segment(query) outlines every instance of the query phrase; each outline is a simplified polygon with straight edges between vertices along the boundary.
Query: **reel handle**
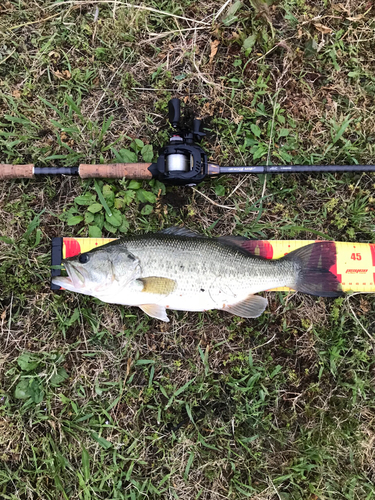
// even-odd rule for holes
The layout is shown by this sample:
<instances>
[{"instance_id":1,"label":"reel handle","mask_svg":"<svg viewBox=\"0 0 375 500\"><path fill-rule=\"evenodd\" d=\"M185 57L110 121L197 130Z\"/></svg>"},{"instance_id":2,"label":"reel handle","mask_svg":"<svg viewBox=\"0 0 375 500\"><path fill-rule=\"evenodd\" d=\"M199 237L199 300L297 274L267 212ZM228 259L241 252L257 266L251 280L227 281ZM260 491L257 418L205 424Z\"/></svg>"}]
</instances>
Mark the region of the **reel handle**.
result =
<instances>
[{"instance_id":1,"label":"reel handle","mask_svg":"<svg viewBox=\"0 0 375 500\"><path fill-rule=\"evenodd\" d=\"M173 98L175 99L171 99L168 103L168 108L169 120L173 128L177 128L178 124L180 120L180 100L177 98Z\"/></svg>"},{"instance_id":2,"label":"reel handle","mask_svg":"<svg viewBox=\"0 0 375 500\"><path fill-rule=\"evenodd\" d=\"M201 130L202 124L202 120L198 119L194 119L193 124L193 133L194 137L197 142L200 142L202 139L206 134Z\"/></svg>"},{"instance_id":3,"label":"reel handle","mask_svg":"<svg viewBox=\"0 0 375 500\"><path fill-rule=\"evenodd\" d=\"M139 179L150 179L154 178L149 168L152 164L150 163L115 163L111 164L79 164L79 176L84 179L87 178L116 178Z\"/></svg>"},{"instance_id":4,"label":"reel handle","mask_svg":"<svg viewBox=\"0 0 375 500\"><path fill-rule=\"evenodd\" d=\"M34 177L34 164L20 165L4 164L0 164L0 180L17 179L25 179Z\"/></svg>"}]
</instances>

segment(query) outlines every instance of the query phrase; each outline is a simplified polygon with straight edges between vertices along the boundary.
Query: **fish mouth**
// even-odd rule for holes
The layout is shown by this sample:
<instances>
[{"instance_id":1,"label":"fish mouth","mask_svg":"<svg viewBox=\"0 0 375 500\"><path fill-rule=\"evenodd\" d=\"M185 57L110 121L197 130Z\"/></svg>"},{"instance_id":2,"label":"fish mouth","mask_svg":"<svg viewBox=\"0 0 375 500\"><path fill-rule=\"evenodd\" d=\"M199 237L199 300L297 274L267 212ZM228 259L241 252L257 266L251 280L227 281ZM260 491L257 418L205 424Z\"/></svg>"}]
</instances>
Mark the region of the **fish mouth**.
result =
<instances>
[{"instance_id":1,"label":"fish mouth","mask_svg":"<svg viewBox=\"0 0 375 500\"><path fill-rule=\"evenodd\" d=\"M68 276L69 281L70 279L70 283L75 289L84 287L85 283L85 278L82 273L82 272L77 269L74 265L73 263L65 262L63 263Z\"/></svg>"}]
</instances>

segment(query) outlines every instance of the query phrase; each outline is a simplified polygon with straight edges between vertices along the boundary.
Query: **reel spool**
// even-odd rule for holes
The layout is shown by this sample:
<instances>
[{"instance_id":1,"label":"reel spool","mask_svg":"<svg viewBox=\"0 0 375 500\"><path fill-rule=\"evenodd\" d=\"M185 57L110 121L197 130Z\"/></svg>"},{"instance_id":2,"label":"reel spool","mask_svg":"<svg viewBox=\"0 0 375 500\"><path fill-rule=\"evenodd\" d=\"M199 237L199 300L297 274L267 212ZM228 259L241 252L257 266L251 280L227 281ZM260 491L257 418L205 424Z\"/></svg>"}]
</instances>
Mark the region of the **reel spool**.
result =
<instances>
[{"instance_id":1,"label":"reel spool","mask_svg":"<svg viewBox=\"0 0 375 500\"><path fill-rule=\"evenodd\" d=\"M191 161L188 157L183 154L177 153L173 154L171 154L167 156L166 161L166 168L168 173L173 172L187 172L191 170Z\"/></svg>"}]
</instances>

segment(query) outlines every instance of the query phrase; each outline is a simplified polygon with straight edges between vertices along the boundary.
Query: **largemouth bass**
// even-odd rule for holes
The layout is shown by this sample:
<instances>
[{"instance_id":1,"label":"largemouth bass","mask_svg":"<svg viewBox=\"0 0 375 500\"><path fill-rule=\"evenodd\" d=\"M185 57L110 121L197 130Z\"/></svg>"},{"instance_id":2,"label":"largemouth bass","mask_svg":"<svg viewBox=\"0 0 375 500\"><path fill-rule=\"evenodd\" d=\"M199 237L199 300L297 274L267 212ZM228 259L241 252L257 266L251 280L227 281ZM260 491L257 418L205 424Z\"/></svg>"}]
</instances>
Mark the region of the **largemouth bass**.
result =
<instances>
[{"instance_id":1,"label":"largemouth bass","mask_svg":"<svg viewBox=\"0 0 375 500\"><path fill-rule=\"evenodd\" d=\"M251 318L261 316L268 303L265 298L254 293L282 286L286 286L305 293L327 297L337 297L342 295L341 286L336 277L329 269L335 264L336 255L335 244L331 242L316 242L296 250L277 260L269 260L253 255L246 250L246 242L244 238L231 237L209 238L183 228L170 228L158 233L132 236L119 239L80 255L62 260L69 277L55 277L53 283L71 291L93 296L105 302L139 307L150 316L168 322L167 309L191 311L223 310L240 317Z\"/></svg>"}]
</instances>

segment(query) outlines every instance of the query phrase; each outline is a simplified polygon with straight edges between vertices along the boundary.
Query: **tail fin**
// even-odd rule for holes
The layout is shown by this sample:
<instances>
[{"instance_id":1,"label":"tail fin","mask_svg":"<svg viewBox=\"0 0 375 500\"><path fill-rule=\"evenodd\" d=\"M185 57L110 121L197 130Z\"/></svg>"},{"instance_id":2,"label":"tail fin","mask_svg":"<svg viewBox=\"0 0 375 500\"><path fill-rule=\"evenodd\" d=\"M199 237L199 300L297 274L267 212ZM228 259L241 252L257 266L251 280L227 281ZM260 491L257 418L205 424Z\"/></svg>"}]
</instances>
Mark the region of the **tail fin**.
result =
<instances>
[{"instance_id":1,"label":"tail fin","mask_svg":"<svg viewBox=\"0 0 375 500\"><path fill-rule=\"evenodd\" d=\"M337 278L329 269L336 264L336 246L334 242L324 241L310 244L291 252L280 260L290 261L296 264L297 272L297 278L296 283L292 285L292 288L301 292L313 295L325 297L336 297L343 296L341 285Z\"/></svg>"}]
</instances>

